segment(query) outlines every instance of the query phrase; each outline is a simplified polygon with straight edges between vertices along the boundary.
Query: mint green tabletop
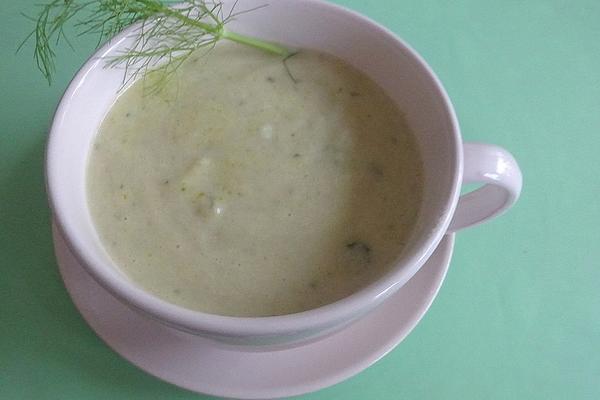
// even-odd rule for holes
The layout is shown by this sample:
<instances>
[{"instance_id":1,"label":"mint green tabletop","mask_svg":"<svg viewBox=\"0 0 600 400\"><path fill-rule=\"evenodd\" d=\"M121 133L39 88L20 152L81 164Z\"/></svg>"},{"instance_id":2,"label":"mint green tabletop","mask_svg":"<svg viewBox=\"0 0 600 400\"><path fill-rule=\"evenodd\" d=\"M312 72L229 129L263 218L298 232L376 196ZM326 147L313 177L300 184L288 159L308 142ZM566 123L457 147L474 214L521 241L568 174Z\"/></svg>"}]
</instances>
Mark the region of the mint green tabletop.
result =
<instances>
[{"instance_id":1,"label":"mint green tabletop","mask_svg":"<svg viewBox=\"0 0 600 400\"><path fill-rule=\"evenodd\" d=\"M340 4L353 8L390 28L419 51L439 75L456 107L465 140L495 143L508 148L519 161L525 178L520 202L504 217L459 233L449 273L431 309L406 340L374 366L336 386L302 397L308 399L600 399L600 2L556 0L505 1L455 0L339 0ZM51 115L70 78L94 48L92 39L77 40L75 53L65 46L60 50L56 83L50 88L35 69L29 44L16 56L15 48L32 26L19 13L32 13L39 0L4 1L0 17L0 399L197 399L203 397L155 379L123 360L100 340L77 313L62 283L53 254L49 211L44 188L43 169L44 146Z\"/></svg>"}]
</instances>

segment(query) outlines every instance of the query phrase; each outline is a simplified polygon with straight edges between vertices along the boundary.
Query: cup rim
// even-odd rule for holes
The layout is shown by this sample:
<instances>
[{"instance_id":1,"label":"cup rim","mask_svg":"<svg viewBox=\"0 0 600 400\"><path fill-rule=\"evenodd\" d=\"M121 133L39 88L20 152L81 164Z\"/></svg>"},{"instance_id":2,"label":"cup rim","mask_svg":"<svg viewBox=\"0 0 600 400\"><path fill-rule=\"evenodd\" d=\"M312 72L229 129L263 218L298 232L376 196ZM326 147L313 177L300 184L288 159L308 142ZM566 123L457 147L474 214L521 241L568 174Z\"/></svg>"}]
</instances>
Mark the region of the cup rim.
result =
<instances>
[{"instance_id":1,"label":"cup rim","mask_svg":"<svg viewBox=\"0 0 600 400\"><path fill-rule=\"evenodd\" d=\"M61 144L59 127L75 91L91 70L98 67L98 60L122 43L132 28L127 29L116 36L89 57L70 82L55 111L47 141L45 165L46 169L46 186L50 206L58 228L65 238L65 242L78 261L99 284L117 298L137 310L159 321L186 331L233 337L260 336L272 336L318 330L353 319L379 304L412 277L431 255L445 234L450 223L460 195L460 179L463 173L463 157L459 124L452 104L441 82L427 63L410 45L384 26L355 11L319 0L303 0L309 7L322 7L369 25L393 41L420 66L421 74L431 81L447 115L456 158L450 197L435 232L423 240L415 254L405 260L403 268L394 268L382 277L347 297L314 309L292 314L262 317L238 317L217 315L189 309L168 302L143 290L117 273L116 266L91 257L74 223L68 216L69 212L59 199L59 186L53 182L59 179L54 167L55 161L60 155Z\"/></svg>"}]
</instances>

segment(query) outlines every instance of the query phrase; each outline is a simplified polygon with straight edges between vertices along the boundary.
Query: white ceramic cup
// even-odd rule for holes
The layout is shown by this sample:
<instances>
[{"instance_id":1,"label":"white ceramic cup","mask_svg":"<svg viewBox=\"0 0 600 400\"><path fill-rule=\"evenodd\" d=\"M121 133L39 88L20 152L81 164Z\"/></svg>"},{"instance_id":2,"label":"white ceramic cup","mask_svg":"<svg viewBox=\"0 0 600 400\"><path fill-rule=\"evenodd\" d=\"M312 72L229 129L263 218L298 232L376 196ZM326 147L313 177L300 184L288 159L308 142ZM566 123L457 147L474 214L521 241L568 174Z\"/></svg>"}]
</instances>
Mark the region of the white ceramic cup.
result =
<instances>
[{"instance_id":1,"label":"white ceramic cup","mask_svg":"<svg viewBox=\"0 0 600 400\"><path fill-rule=\"evenodd\" d=\"M92 222L86 198L86 165L90 149L100 123L115 99L123 77L123 70L104 68L103 58L121 48L131 39L122 34L100 49L80 70L69 86L55 114L47 146L47 183L50 202L57 225L75 256L96 281L127 305L159 321L181 330L214 338L221 341L243 345L280 344L288 345L315 338L340 328L369 312L406 283L428 259L446 233L482 222L507 210L519 196L522 182L521 173L515 159L503 148L482 144L463 144L454 110L440 82L420 56L392 33L369 19L343 8L316 0L275 0L268 6L242 16L228 25L229 29L300 48L313 48L336 55L365 72L384 89L403 111L418 140L424 162L425 187L422 208L414 234L392 270L376 282L340 301L306 312L275 317L241 318L212 315L183 308L166 302L150 294L128 279L114 264L104 249ZM482 187L476 191L460 196L461 183L482 183ZM263 4L263 0L246 0L237 6L244 9Z\"/></svg>"}]
</instances>

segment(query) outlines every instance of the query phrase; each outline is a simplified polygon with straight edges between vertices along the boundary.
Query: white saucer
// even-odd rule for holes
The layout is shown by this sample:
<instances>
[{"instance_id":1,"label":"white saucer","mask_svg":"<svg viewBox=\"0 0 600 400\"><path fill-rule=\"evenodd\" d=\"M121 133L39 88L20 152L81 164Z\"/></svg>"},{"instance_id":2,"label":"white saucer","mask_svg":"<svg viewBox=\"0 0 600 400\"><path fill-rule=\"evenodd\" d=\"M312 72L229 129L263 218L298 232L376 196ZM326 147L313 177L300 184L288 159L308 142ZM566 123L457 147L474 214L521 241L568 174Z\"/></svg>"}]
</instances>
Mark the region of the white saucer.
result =
<instances>
[{"instance_id":1,"label":"white saucer","mask_svg":"<svg viewBox=\"0 0 600 400\"><path fill-rule=\"evenodd\" d=\"M191 391L217 396L248 399L280 398L312 392L338 383L358 373L374 363L390 351L408 335L428 309L439 289L447 271L453 249L454 235L447 235L429 260L409 282L376 310L343 330L318 341L293 348L273 351L248 351L222 345L210 340L174 330L138 314L117 300L97 284L78 263L70 252L59 232L54 228L55 250L61 274L74 303L93 330L115 351L129 361L151 375Z\"/></svg>"}]
</instances>

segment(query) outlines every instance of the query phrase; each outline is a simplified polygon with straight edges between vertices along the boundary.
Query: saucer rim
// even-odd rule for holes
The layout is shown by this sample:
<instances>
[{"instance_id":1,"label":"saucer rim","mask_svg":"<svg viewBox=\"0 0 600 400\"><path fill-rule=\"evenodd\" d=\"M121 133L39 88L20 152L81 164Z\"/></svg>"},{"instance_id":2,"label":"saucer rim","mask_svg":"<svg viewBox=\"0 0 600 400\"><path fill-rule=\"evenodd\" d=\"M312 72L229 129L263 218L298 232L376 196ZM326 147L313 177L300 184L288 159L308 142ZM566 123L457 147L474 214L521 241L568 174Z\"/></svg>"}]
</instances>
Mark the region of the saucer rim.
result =
<instances>
[{"instance_id":1,"label":"saucer rim","mask_svg":"<svg viewBox=\"0 0 600 400\"><path fill-rule=\"evenodd\" d=\"M252 393L245 392L241 393L234 388L204 387L200 388L181 381L176 381L160 375L139 361L132 359L132 355L121 349L116 348L108 333L95 325L100 322L93 320L93 316L81 303L69 278L65 258L70 255L74 264L88 277L93 284L98 285L103 294L114 297L99 285L79 263L66 245L59 230L53 225L53 238L55 249L55 255L64 284L76 308L87 324L94 332L109 348L127 361L155 378L195 393L228 398L253 399L281 398L305 394L316 391L335 385L356 375L375 363L385 356L407 337L420 321L428 310L436 297L446 276L452 256L455 240L454 234L449 234L444 237L428 261L421 268L432 268L431 261L437 261L435 266L437 270L430 279L434 280L432 287L419 302L406 320L396 328L396 332L363 356L359 360L349 365L338 365L328 374L310 382L300 382L295 386L290 386L258 388ZM215 343L213 348L226 346L228 350L241 354L256 353L256 349L245 351L240 347L228 346ZM311 342L305 345L295 346L288 349L268 350L262 352L299 351L315 344ZM354 326L369 323L369 314L340 331L347 331ZM377 308L386 306L391 300L399 295L403 288L401 288L393 295ZM168 330L175 330L137 313L135 314ZM188 335L191 340L200 339L209 344L209 339L199 338L193 335L177 331L178 334ZM335 333L315 342L321 342L325 340L335 340ZM411 279L405 285L410 285ZM130 308L129 312L136 313Z\"/></svg>"}]
</instances>

